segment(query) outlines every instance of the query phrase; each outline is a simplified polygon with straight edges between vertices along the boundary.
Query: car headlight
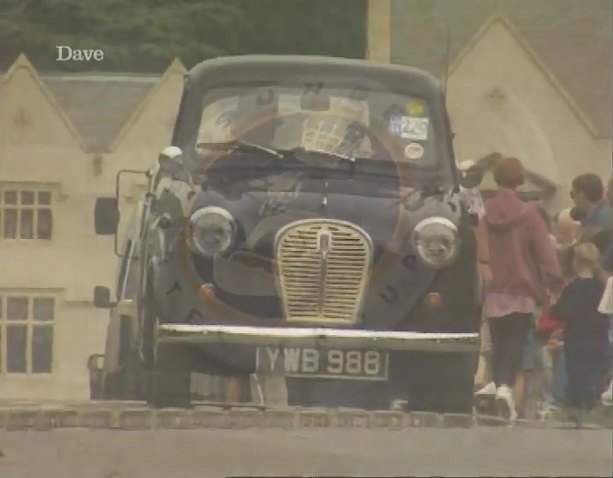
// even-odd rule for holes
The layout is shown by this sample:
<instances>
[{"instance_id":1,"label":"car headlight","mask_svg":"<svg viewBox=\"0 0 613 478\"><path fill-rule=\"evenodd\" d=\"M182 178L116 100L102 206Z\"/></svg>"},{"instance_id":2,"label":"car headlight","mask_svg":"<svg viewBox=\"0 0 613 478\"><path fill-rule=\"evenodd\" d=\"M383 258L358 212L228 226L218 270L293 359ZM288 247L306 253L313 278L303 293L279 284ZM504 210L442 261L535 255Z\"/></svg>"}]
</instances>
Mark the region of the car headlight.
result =
<instances>
[{"instance_id":1,"label":"car headlight","mask_svg":"<svg viewBox=\"0 0 613 478\"><path fill-rule=\"evenodd\" d=\"M442 268L448 266L456 258L459 251L459 236L457 228L453 222L443 217L434 217L423 220L417 224L413 232L412 239L413 246L416 251L423 262L432 267L437 268Z\"/></svg>"},{"instance_id":2,"label":"car headlight","mask_svg":"<svg viewBox=\"0 0 613 478\"><path fill-rule=\"evenodd\" d=\"M236 224L234 219L228 211L220 207L212 206L208 206L194 212L190 219L190 241L192 248L198 253L206 257L212 257L217 254L225 252L231 247L236 236Z\"/></svg>"}]
</instances>

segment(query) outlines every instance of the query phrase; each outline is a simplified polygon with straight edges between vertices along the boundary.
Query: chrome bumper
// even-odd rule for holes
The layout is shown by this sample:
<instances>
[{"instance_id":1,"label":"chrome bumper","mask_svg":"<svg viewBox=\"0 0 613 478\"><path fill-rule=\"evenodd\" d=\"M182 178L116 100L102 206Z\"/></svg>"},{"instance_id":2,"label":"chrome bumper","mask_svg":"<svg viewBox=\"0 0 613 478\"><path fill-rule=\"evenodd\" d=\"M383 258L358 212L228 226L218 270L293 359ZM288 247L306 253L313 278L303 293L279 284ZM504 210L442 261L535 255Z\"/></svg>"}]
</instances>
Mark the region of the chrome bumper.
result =
<instances>
[{"instance_id":1,"label":"chrome bumper","mask_svg":"<svg viewBox=\"0 0 613 478\"><path fill-rule=\"evenodd\" d=\"M160 324L157 329L158 342L167 343L171 342L201 344L224 344L270 346L286 346L352 348L390 350L413 350L439 352L479 352L479 333L432 333L401 331L379 331L348 329L314 328L284 328L212 325Z\"/></svg>"}]
</instances>

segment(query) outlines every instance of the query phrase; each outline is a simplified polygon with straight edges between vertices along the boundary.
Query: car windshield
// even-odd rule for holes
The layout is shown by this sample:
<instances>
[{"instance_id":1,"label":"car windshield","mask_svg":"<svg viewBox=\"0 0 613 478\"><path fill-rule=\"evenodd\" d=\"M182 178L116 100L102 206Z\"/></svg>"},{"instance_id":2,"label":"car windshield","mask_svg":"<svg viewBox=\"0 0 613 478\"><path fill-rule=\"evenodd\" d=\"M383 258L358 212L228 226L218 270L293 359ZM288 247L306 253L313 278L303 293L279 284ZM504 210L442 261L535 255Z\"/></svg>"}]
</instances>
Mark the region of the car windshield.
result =
<instances>
[{"instance_id":1,"label":"car windshield","mask_svg":"<svg viewBox=\"0 0 613 478\"><path fill-rule=\"evenodd\" d=\"M381 90L358 90L354 88L326 87L320 85L294 86L226 87L209 90L204 96L202 114L197 143L201 145L226 142L241 141L277 150L293 150L297 149L356 158L391 160L416 165L416 169L436 171L440 167L441 156L437 151L434 139L436 132L430 117L429 103L424 99Z\"/></svg>"}]
</instances>

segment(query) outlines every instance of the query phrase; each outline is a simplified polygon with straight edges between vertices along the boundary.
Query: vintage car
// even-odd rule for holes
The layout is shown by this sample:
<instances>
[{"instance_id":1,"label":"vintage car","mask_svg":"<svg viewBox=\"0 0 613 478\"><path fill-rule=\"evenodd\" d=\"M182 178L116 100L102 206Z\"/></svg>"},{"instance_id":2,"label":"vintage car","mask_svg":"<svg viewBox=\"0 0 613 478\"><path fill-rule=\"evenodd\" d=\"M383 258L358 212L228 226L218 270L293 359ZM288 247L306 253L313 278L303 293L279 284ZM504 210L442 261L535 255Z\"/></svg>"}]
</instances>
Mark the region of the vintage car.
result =
<instances>
[{"instance_id":1,"label":"vintage car","mask_svg":"<svg viewBox=\"0 0 613 478\"><path fill-rule=\"evenodd\" d=\"M162 152L152 169L142 173L148 185L120 251L121 265L115 298L106 286L95 287L94 305L112 309L102 379L102 395L107 398L145 398L156 407L190 405L190 378L195 373L241 377L278 377L285 383L289 405L346 406L381 410L405 401L410 409L465 412L471 410L481 308L481 290L477 269L474 223L470 221L460 186L473 187L481 180L476 171L460 174L456 166L443 88L433 76L418 69L337 58L286 56L244 56L206 60L187 73L171 145ZM116 234L119 215L116 198L97 198L95 220L97 234Z\"/></svg>"}]
</instances>

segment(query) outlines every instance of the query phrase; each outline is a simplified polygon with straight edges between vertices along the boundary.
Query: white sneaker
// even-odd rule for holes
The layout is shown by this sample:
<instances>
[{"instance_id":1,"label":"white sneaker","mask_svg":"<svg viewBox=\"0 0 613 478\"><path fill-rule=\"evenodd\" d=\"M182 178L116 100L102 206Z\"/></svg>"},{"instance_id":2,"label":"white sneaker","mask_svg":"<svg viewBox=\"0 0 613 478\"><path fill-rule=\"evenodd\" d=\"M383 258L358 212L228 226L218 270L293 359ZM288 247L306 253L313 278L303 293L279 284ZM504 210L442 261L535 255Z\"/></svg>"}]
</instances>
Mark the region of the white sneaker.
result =
<instances>
[{"instance_id":1,"label":"white sneaker","mask_svg":"<svg viewBox=\"0 0 613 478\"><path fill-rule=\"evenodd\" d=\"M489 382L489 383L480 389L474 394L476 395L495 395L497 391L496 386L494 382Z\"/></svg>"},{"instance_id":2,"label":"white sneaker","mask_svg":"<svg viewBox=\"0 0 613 478\"><path fill-rule=\"evenodd\" d=\"M505 407L509 416L509 420L516 421L518 417L514 402L512 391L507 385L501 385L496 392L496 401Z\"/></svg>"},{"instance_id":3,"label":"white sneaker","mask_svg":"<svg viewBox=\"0 0 613 478\"><path fill-rule=\"evenodd\" d=\"M604 406L612 406L613 404L613 380L611 380L608 388L601 396L601 400Z\"/></svg>"}]
</instances>

